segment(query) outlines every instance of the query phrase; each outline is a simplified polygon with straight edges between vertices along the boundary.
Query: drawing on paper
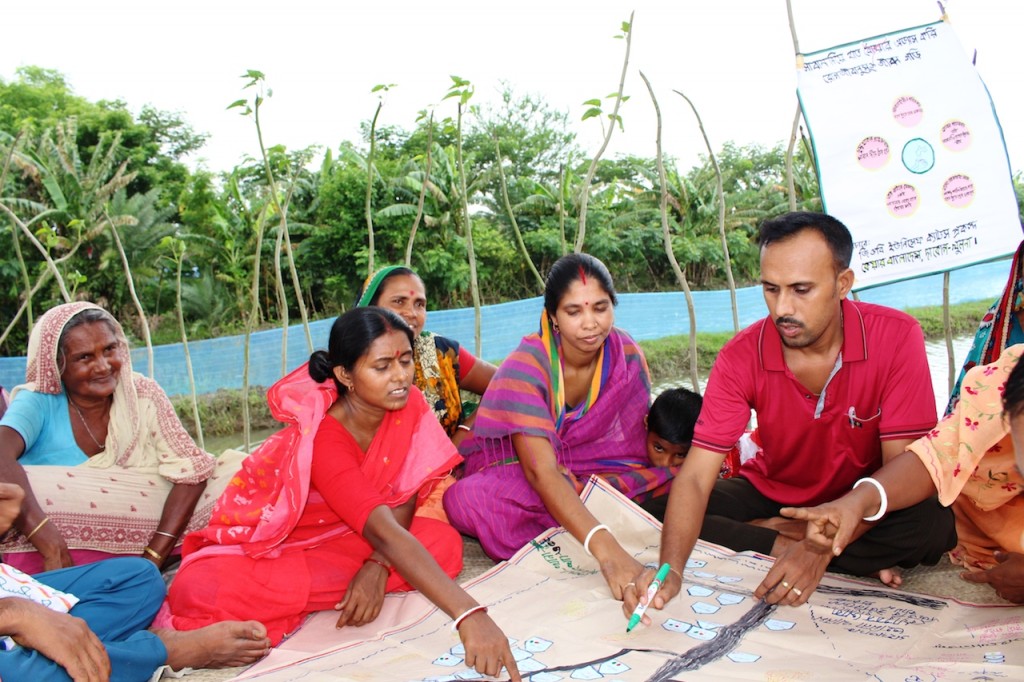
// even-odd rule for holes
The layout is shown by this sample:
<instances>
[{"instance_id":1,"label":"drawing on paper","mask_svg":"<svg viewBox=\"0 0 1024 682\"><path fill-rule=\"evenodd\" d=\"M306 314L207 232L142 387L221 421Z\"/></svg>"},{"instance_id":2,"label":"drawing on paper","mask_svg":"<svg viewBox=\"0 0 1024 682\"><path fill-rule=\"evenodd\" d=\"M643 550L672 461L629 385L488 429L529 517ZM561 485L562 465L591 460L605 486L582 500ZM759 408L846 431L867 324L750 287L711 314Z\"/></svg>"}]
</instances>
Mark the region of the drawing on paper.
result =
<instances>
[{"instance_id":1,"label":"drawing on paper","mask_svg":"<svg viewBox=\"0 0 1024 682\"><path fill-rule=\"evenodd\" d=\"M751 680L782 679L876 680L898 682L926 680L1024 679L1024 608L970 607L936 598L888 589L880 585L827 576L808 603L798 608L771 606L751 596L770 566L767 558L699 543L685 569L685 590L663 610L649 610L653 623L626 634L621 604L611 599L594 560L563 530L546 532L509 561L467 584L468 591L483 604L508 636L523 678L535 682L586 680L649 682L689 679L696 670L709 679ZM377 623L355 629L335 630L336 613L319 614L267 659L237 678L259 680L393 680L441 682L486 679L465 665L463 649L447 617L418 594L389 596ZM593 481L583 493L588 509L613 529L625 548L644 562L657 560L659 525L612 489Z\"/></svg>"}]
</instances>

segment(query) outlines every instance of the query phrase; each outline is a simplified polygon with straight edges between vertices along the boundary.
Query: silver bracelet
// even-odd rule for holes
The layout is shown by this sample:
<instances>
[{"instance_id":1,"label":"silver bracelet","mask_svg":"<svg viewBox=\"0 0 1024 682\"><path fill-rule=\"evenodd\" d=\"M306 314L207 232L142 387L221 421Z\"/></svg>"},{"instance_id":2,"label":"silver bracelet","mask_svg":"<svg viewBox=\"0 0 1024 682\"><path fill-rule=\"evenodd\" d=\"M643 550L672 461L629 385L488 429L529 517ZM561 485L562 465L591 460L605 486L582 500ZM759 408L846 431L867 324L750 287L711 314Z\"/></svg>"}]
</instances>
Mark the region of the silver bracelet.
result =
<instances>
[{"instance_id":1,"label":"silver bracelet","mask_svg":"<svg viewBox=\"0 0 1024 682\"><path fill-rule=\"evenodd\" d=\"M585 551L589 556L594 556L589 547L589 544L594 534L600 530L611 532L609 527L604 524L597 524L588 532L583 543L583 547Z\"/></svg>"},{"instance_id":2,"label":"silver bracelet","mask_svg":"<svg viewBox=\"0 0 1024 682\"><path fill-rule=\"evenodd\" d=\"M452 632L457 632L462 622L469 616L480 611L486 613L488 610L487 606L482 605L478 605L468 609L452 621L451 628Z\"/></svg>"},{"instance_id":3,"label":"silver bracelet","mask_svg":"<svg viewBox=\"0 0 1024 682\"><path fill-rule=\"evenodd\" d=\"M880 496L880 503L878 511L872 515L863 517L864 522L872 522L880 520L884 516L887 511L888 500L886 492L882 484L872 477L864 477L855 482L851 489L856 489L860 484L865 483L871 484L877 489Z\"/></svg>"},{"instance_id":4,"label":"silver bracelet","mask_svg":"<svg viewBox=\"0 0 1024 682\"><path fill-rule=\"evenodd\" d=\"M171 538L176 541L178 538L178 536L172 534L164 531L159 530L155 530L153 535L160 535Z\"/></svg>"}]
</instances>

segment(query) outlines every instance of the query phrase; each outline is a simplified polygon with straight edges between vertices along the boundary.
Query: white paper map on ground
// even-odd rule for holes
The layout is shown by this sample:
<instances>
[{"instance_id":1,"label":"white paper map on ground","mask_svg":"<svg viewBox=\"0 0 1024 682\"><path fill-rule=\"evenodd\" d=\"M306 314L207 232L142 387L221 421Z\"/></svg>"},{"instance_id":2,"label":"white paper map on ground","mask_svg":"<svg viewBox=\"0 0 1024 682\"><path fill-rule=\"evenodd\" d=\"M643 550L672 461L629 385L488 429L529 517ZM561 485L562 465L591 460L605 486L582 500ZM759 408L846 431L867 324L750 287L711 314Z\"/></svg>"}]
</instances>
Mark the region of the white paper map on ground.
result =
<instances>
[{"instance_id":1,"label":"white paper map on ground","mask_svg":"<svg viewBox=\"0 0 1024 682\"><path fill-rule=\"evenodd\" d=\"M523 678L535 682L594 680L630 682L695 679L864 681L1024 679L1024 608L975 607L830 576L802 608L772 607L750 596L771 565L767 558L699 543L685 570L685 590L662 611L648 610L654 622L627 634L620 604L612 599L594 561L571 536L559 529L545 533L509 561L465 585L507 634ZM337 631L335 612L315 615L300 632L238 679L335 681L432 682L484 679L464 664L464 648L450 628L450 619L418 594L388 597L376 624ZM587 506L641 562L656 561L660 525L607 486L591 481L583 495Z\"/></svg>"},{"instance_id":2,"label":"white paper map on ground","mask_svg":"<svg viewBox=\"0 0 1024 682\"><path fill-rule=\"evenodd\" d=\"M961 267L1011 254L1023 238L1008 157L994 105L979 75L947 22L941 21L797 56L798 94L816 155L824 209L847 224L855 239L853 266L857 289Z\"/></svg>"}]
</instances>

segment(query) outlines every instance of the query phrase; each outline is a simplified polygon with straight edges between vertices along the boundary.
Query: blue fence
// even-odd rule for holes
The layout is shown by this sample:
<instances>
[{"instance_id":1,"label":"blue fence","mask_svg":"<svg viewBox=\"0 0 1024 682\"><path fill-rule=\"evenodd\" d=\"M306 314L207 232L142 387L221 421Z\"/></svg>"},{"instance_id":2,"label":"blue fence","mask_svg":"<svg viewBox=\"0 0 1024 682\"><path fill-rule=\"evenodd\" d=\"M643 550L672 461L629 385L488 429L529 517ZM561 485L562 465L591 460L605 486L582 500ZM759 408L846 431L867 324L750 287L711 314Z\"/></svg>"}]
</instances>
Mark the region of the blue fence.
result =
<instances>
[{"instance_id":1,"label":"blue fence","mask_svg":"<svg viewBox=\"0 0 1024 682\"><path fill-rule=\"evenodd\" d=\"M689 321L685 297L681 292L620 294L615 323L640 341L689 332ZM514 349L523 335L537 328L543 300L539 297L482 308L482 357L497 362ZM244 363L243 336L235 336L191 342L189 346L198 393L209 393L221 388L241 388ZM995 299L1001 293L1008 274L1008 261L1002 260L953 271L951 278L951 303ZM899 308L942 304L942 275L935 275L861 291L860 299ZM250 384L269 386L282 376L282 330L259 331L252 335L250 347ZM155 378L170 395L184 394L190 391L182 343L154 347ZM732 331L732 316L728 290L693 292L698 328L701 332ZM472 350L474 346L474 316L472 308L429 312L428 329L457 340ZM750 287L737 290L741 326L746 326L767 314L760 287ZM294 368L309 358L302 325L288 329L286 369ZM0 385L10 387L24 381L25 357L0 358ZM310 322L314 348L325 348L333 319ZM135 370L145 372L148 361L145 347L131 351Z\"/></svg>"}]
</instances>

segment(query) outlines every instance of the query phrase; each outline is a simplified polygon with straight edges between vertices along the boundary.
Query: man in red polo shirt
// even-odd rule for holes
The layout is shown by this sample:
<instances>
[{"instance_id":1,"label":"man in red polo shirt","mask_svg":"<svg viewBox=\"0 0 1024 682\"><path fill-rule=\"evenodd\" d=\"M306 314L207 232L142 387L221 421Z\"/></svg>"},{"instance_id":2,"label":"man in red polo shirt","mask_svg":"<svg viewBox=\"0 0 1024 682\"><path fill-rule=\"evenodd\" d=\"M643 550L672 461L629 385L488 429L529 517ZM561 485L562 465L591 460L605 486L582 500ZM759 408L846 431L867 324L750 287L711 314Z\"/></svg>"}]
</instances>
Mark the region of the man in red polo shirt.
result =
<instances>
[{"instance_id":1,"label":"man in red polo shirt","mask_svg":"<svg viewBox=\"0 0 1024 682\"><path fill-rule=\"evenodd\" d=\"M955 544L953 514L934 499L859 526L857 539L837 558L803 541L804 524L780 518L781 507L814 505L838 498L935 426L936 409L920 324L899 310L845 299L854 282L851 234L841 222L825 214L798 212L767 221L760 227L761 279L769 316L745 329L724 347L713 366L689 453L671 488L662 536L661 559L675 569L653 602L658 608L681 590L680 573L698 537L739 551L752 550L776 557L775 566L755 593L771 603L802 604L816 587L827 567L858 575L882 574L893 585L900 581L887 569L935 563ZM746 428L752 410L756 412L762 452L742 465L737 478L717 479L722 460ZM652 578L648 571L637 577L638 590L627 590L624 606L628 614Z\"/></svg>"}]
</instances>

